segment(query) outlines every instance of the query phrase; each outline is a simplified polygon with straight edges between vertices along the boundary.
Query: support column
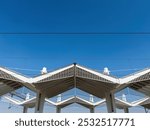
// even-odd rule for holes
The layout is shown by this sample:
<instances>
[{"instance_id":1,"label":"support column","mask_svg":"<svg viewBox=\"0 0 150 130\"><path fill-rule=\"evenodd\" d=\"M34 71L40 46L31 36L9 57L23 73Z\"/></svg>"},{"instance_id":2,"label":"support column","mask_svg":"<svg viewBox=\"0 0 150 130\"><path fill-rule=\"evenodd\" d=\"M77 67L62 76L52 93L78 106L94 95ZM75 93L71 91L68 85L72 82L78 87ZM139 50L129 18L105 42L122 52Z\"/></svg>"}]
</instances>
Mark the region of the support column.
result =
<instances>
[{"instance_id":1,"label":"support column","mask_svg":"<svg viewBox=\"0 0 150 130\"><path fill-rule=\"evenodd\" d=\"M56 113L61 113L61 108L58 106L56 106Z\"/></svg>"},{"instance_id":2,"label":"support column","mask_svg":"<svg viewBox=\"0 0 150 130\"><path fill-rule=\"evenodd\" d=\"M37 92L37 96L35 109L35 113L43 113L43 111L45 100L45 94L41 92Z\"/></svg>"},{"instance_id":3,"label":"support column","mask_svg":"<svg viewBox=\"0 0 150 130\"><path fill-rule=\"evenodd\" d=\"M106 102L108 113L116 113L116 107L115 102L114 93L108 92L106 94Z\"/></svg>"},{"instance_id":4,"label":"support column","mask_svg":"<svg viewBox=\"0 0 150 130\"><path fill-rule=\"evenodd\" d=\"M25 106L23 108L23 113L27 113L28 108L29 107Z\"/></svg>"},{"instance_id":5,"label":"support column","mask_svg":"<svg viewBox=\"0 0 150 130\"><path fill-rule=\"evenodd\" d=\"M95 112L94 107L91 107L90 109L90 113L94 113Z\"/></svg>"},{"instance_id":6,"label":"support column","mask_svg":"<svg viewBox=\"0 0 150 130\"><path fill-rule=\"evenodd\" d=\"M124 112L127 113L129 113L129 108L124 108Z\"/></svg>"},{"instance_id":7,"label":"support column","mask_svg":"<svg viewBox=\"0 0 150 130\"><path fill-rule=\"evenodd\" d=\"M148 108L147 110L144 106L145 113L148 113Z\"/></svg>"}]
</instances>

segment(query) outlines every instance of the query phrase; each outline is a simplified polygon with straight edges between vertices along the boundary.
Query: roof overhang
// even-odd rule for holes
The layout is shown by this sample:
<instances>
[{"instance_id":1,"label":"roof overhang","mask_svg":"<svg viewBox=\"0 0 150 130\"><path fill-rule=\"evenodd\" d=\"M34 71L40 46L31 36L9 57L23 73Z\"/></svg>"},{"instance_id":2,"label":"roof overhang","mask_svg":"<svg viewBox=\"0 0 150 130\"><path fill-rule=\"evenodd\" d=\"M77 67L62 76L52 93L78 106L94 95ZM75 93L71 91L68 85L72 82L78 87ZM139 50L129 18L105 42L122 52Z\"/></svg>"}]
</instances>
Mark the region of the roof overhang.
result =
<instances>
[{"instance_id":1,"label":"roof overhang","mask_svg":"<svg viewBox=\"0 0 150 130\"><path fill-rule=\"evenodd\" d=\"M148 96L150 96L150 69L145 69L143 70L130 75L123 78L121 78L119 79L121 84L125 86L125 87L129 87L144 94Z\"/></svg>"},{"instance_id":2,"label":"roof overhang","mask_svg":"<svg viewBox=\"0 0 150 130\"><path fill-rule=\"evenodd\" d=\"M134 106L132 104L126 101L122 100L118 98L115 98L116 107L119 109L121 109L128 108Z\"/></svg>"},{"instance_id":3,"label":"roof overhang","mask_svg":"<svg viewBox=\"0 0 150 130\"><path fill-rule=\"evenodd\" d=\"M25 86L34 91L36 91L34 86L30 83L30 78L28 78L18 73L8 69L1 67L0 68L0 96L15 90L20 88L24 86Z\"/></svg>"},{"instance_id":4,"label":"roof overhang","mask_svg":"<svg viewBox=\"0 0 150 130\"><path fill-rule=\"evenodd\" d=\"M133 89L143 93L149 96L150 96L150 69L146 69L122 78L116 78L109 75L104 74L79 65L77 64L73 64L68 66L43 75L38 76L34 78L29 78L18 73L2 67L0 67L0 96L15 90L22 87L23 86L25 86L34 91L39 90L45 93L46 97L49 98L55 96L73 88L78 88L84 91L94 95L100 98L105 98L105 93L116 90L118 90L122 89L126 87L130 87Z\"/></svg>"},{"instance_id":5,"label":"roof overhang","mask_svg":"<svg viewBox=\"0 0 150 130\"><path fill-rule=\"evenodd\" d=\"M150 109L150 98L148 97L141 99L134 103L133 104L137 106L137 105L142 106L145 108L146 108Z\"/></svg>"}]
</instances>

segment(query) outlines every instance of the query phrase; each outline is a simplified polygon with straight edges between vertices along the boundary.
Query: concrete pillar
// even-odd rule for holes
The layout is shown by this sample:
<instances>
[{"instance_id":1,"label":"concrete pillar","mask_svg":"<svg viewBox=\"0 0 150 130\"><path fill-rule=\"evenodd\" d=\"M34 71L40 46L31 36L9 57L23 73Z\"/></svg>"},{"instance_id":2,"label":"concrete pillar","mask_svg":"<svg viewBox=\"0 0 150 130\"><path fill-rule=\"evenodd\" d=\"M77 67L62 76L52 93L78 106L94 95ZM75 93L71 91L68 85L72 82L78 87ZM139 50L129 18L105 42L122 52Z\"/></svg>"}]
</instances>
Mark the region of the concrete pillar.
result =
<instances>
[{"instance_id":1,"label":"concrete pillar","mask_svg":"<svg viewBox=\"0 0 150 130\"><path fill-rule=\"evenodd\" d=\"M115 102L114 93L112 93L108 92L107 94L106 92L106 102L108 113L116 113L116 107Z\"/></svg>"},{"instance_id":2,"label":"concrete pillar","mask_svg":"<svg viewBox=\"0 0 150 130\"><path fill-rule=\"evenodd\" d=\"M45 98L45 94L41 92L37 92L37 95L35 109L35 113L43 113L44 106Z\"/></svg>"},{"instance_id":3,"label":"concrete pillar","mask_svg":"<svg viewBox=\"0 0 150 130\"><path fill-rule=\"evenodd\" d=\"M90 113L94 113L95 112L94 107L91 107L90 109Z\"/></svg>"},{"instance_id":4,"label":"concrete pillar","mask_svg":"<svg viewBox=\"0 0 150 130\"><path fill-rule=\"evenodd\" d=\"M148 108L147 110L144 106L145 113L148 113Z\"/></svg>"},{"instance_id":5,"label":"concrete pillar","mask_svg":"<svg viewBox=\"0 0 150 130\"><path fill-rule=\"evenodd\" d=\"M58 106L56 106L56 113L61 113L61 108Z\"/></svg>"},{"instance_id":6,"label":"concrete pillar","mask_svg":"<svg viewBox=\"0 0 150 130\"><path fill-rule=\"evenodd\" d=\"M25 106L23 108L23 113L27 113L28 108L29 107Z\"/></svg>"},{"instance_id":7,"label":"concrete pillar","mask_svg":"<svg viewBox=\"0 0 150 130\"><path fill-rule=\"evenodd\" d=\"M129 108L124 108L124 112L127 113L129 113Z\"/></svg>"}]
</instances>

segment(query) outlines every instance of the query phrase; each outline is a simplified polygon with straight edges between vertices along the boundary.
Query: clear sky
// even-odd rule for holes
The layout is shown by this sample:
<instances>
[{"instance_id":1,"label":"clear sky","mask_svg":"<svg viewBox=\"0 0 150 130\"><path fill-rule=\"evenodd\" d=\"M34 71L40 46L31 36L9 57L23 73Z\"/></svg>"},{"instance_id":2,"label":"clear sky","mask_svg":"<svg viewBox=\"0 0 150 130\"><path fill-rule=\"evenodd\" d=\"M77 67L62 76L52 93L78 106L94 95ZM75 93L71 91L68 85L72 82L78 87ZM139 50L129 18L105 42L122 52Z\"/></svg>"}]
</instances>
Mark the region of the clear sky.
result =
<instances>
[{"instance_id":1,"label":"clear sky","mask_svg":"<svg viewBox=\"0 0 150 130\"><path fill-rule=\"evenodd\" d=\"M145 32L145 31L149 32L150 28L149 24L150 20L149 14L150 10L149 6L150 4L149 0L109 0L62 0L22 0L0 0L0 30L3 32L132 32L136 31L136 32L140 31Z\"/></svg>"},{"instance_id":2,"label":"clear sky","mask_svg":"<svg viewBox=\"0 0 150 130\"><path fill-rule=\"evenodd\" d=\"M104 67L108 67L115 76L124 76L132 71L118 71L121 70L133 69L138 70L146 67L150 67L150 15L149 0L83 0L0 0L0 66L5 66L11 68L19 68L36 70L38 71L28 71L16 70L28 75L36 75L40 73L40 69L44 66L51 70L76 62L87 67L102 71ZM56 34L58 33L77 33L75 34ZM44 34L46 33L56 33L54 34ZM99 34L91 34L93 33L101 33ZM25 34L18 34L20 33L27 33ZM33 33L40 33L38 34L31 34ZM116 34L109 34L111 33L118 33ZM139 34L132 34L134 33L141 33ZM83 34L88 33L90 34Z\"/></svg>"}]
</instances>

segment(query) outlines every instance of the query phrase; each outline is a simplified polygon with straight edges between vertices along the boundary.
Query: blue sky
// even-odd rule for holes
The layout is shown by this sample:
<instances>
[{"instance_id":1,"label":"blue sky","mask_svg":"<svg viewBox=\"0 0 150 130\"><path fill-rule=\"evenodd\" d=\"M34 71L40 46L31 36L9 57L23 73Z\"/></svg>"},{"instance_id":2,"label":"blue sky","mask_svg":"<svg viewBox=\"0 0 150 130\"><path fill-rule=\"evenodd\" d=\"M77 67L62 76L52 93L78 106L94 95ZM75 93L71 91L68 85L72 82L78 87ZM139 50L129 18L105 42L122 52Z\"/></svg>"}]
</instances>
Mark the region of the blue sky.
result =
<instances>
[{"instance_id":1,"label":"blue sky","mask_svg":"<svg viewBox=\"0 0 150 130\"><path fill-rule=\"evenodd\" d=\"M150 19L149 14L150 10L149 6L150 2L149 0L123 0L125 1L117 0L77 0L12 0L0 0L0 49L1 47L0 56L0 65L12 68L17 68L37 70L38 71L29 71L17 70L27 75L32 76L40 73L40 69L44 66L51 70L76 62L80 64L96 70L102 71L104 67L108 67L112 74L119 77L133 72L133 71L124 71L129 69L134 69L138 70L146 67L150 67L150 43L150 34L142 34L144 33L150 33ZM104 33L120 33L141 33L141 34L91 34L93 33ZM41 34L44 33L90 33L90 34ZM20 33L42 33L40 34L18 34ZM19 33L17 34L5 34L7 33Z\"/></svg>"},{"instance_id":2,"label":"blue sky","mask_svg":"<svg viewBox=\"0 0 150 130\"><path fill-rule=\"evenodd\" d=\"M28 33L36 32L40 33L47 32L60 32L64 33L71 32L79 33L105 32L150 32L150 19L149 14L150 10L149 6L150 2L147 0L139 0L135 1L129 0L122 1L118 0L113 1L109 0L75 0L42 0L44 1L36 0L1 0L0 7L0 45L1 49L0 54L0 64L3 66L24 68L39 69L45 65L50 70L76 62L95 69L102 70L106 66L110 68L110 70L140 68L144 68L150 66L149 51L150 34L116 34L112 35L102 34L89 34L63 35L33 34L28 34L22 35L16 34L2 34L5 33ZM124 75L116 73L120 76Z\"/></svg>"},{"instance_id":3,"label":"blue sky","mask_svg":"<svg viewBox=\"0 0 150 130\"><path fill-rule=\"evenodd\" d=\"M150 11L149 6L150 3L149 0L136 0L136 2L133 0L122 0L124 1L116 0L100 0L102 1L96 0L62 0L22 0L0 0L0 7L1 31L6 32L132 32L136 31L136 32L140 31L145 32L145 31L149 32L150 27L149 25L150 21L149 12Z\"/></svg>"},{"instance_id":4,"label":"blue sky","mask_svg":"<svg viewBox=\"0 0 150 130\"><path fill-rule=\"evenodd\" d=\"M45 65L50 71L57 68L65 66L74 62L76 62L80 64L97 70L102 71L104 67L108 67L112 73L117 76L122 76L131 72L121 71L117 71L115 70L138 69L142 69L150 66L150 52L149 54L150 43L149 45L150 37L148 36L113 36L83 36L84 35L76 36L38 36L15 36L1 36L0 39L1 43L0 62L1 66L4 66L12 68L19 68L39 70ZM28 75L29 72L22 72ZM39 74L40 70L39 72L33 72Z\"/></svg>"}]
</instances>

